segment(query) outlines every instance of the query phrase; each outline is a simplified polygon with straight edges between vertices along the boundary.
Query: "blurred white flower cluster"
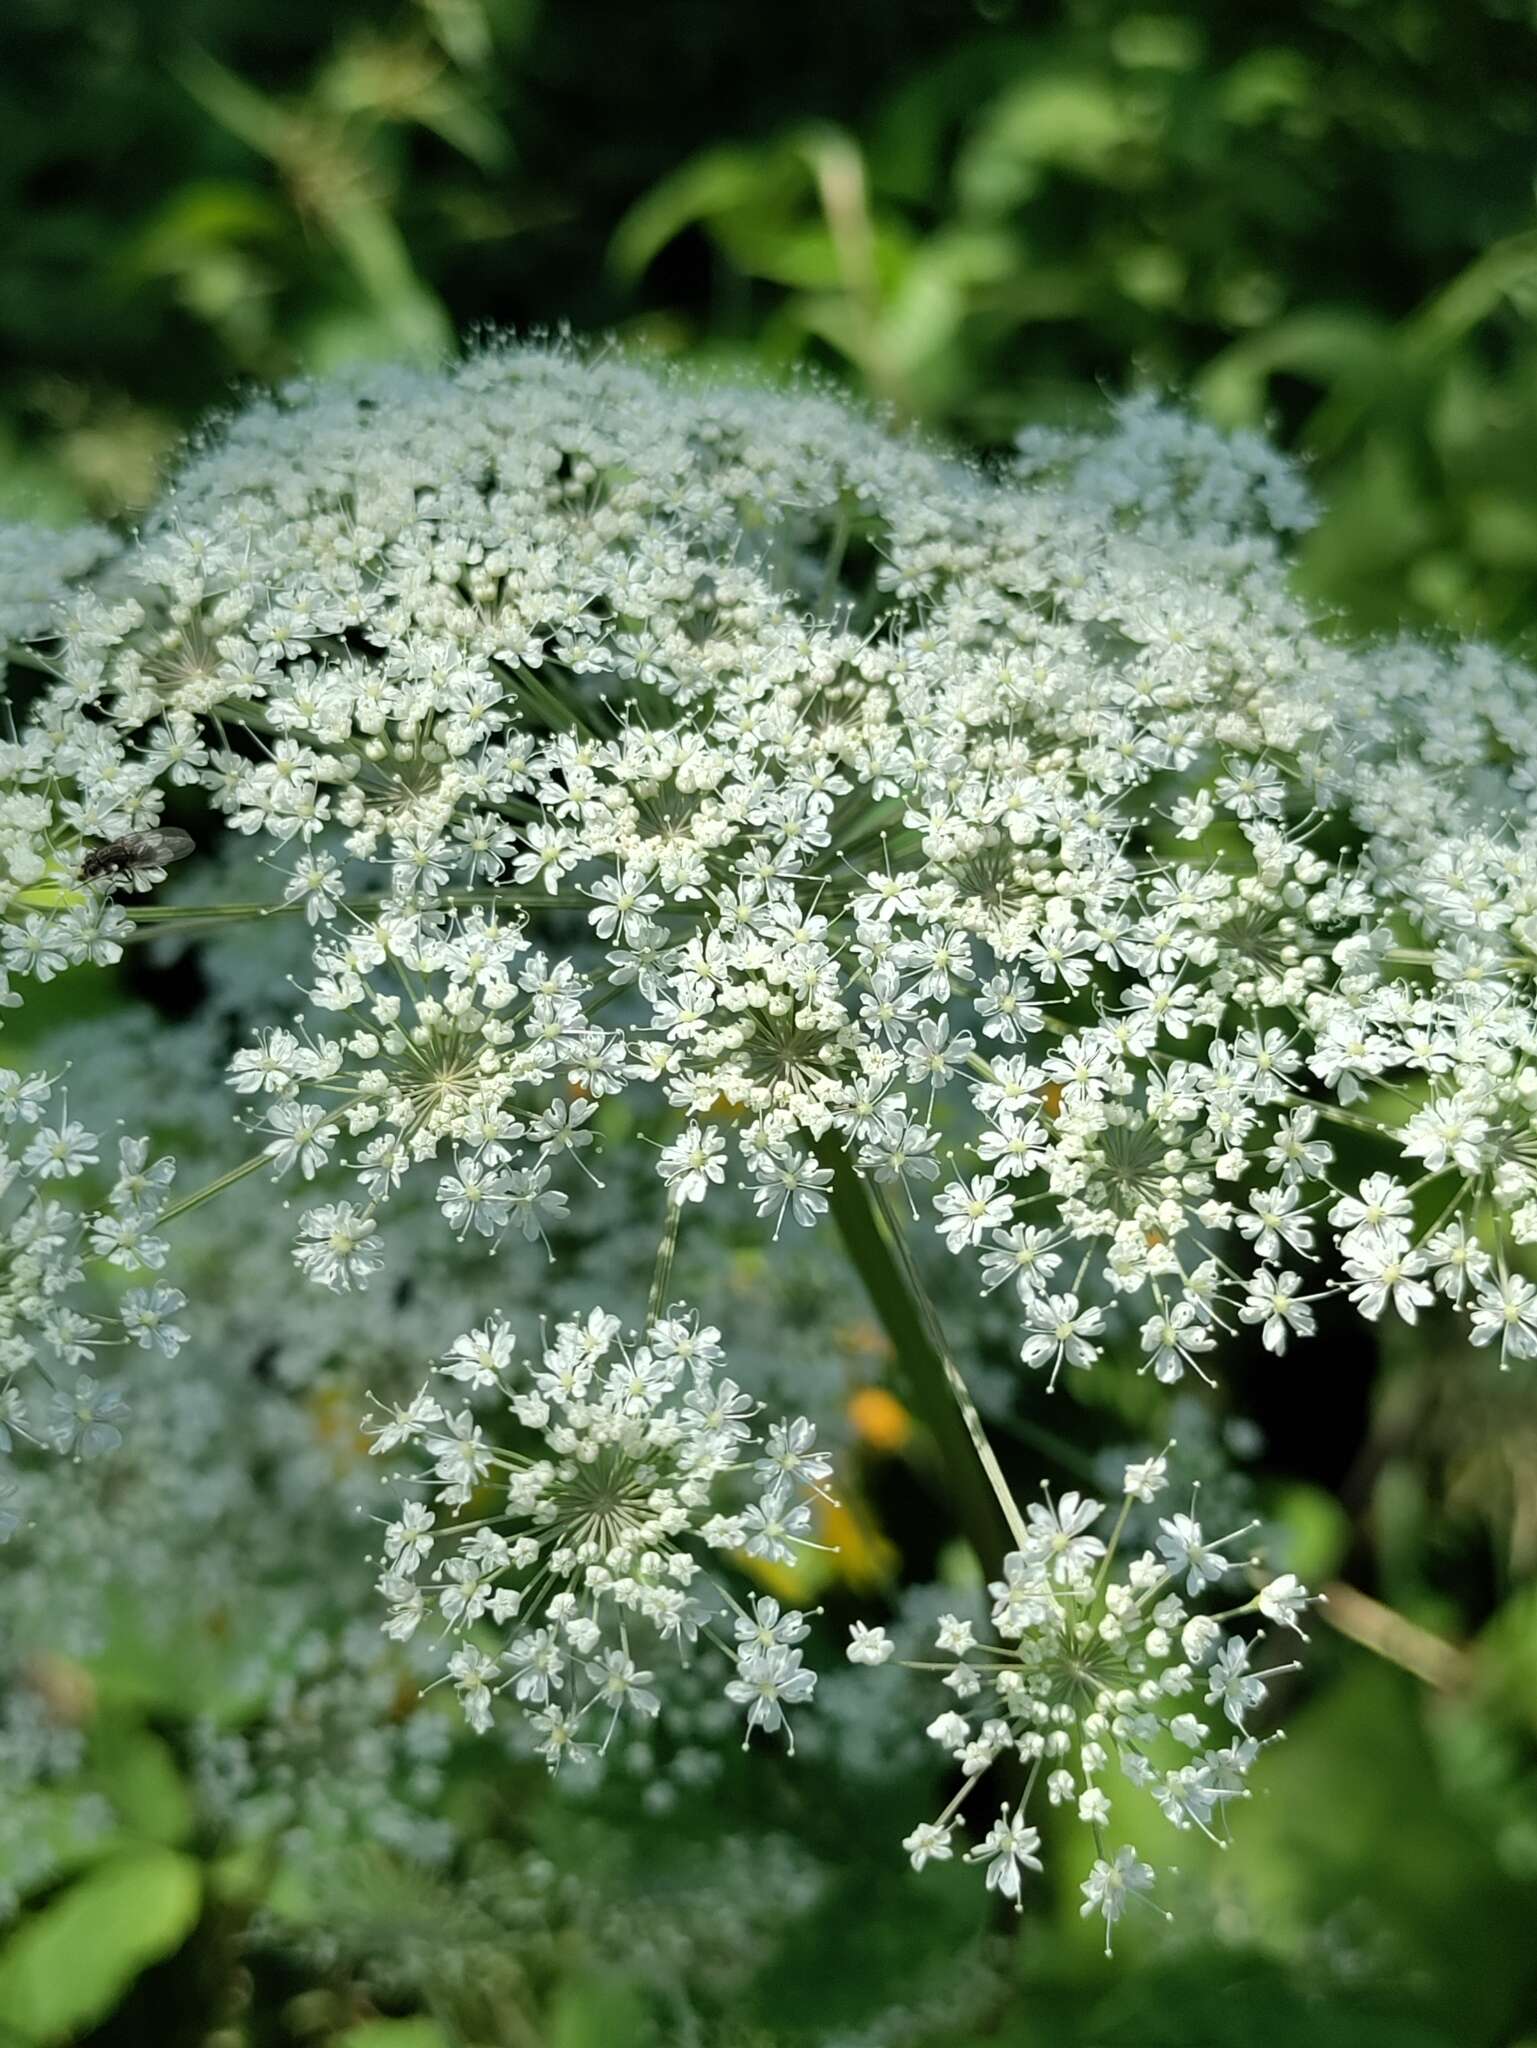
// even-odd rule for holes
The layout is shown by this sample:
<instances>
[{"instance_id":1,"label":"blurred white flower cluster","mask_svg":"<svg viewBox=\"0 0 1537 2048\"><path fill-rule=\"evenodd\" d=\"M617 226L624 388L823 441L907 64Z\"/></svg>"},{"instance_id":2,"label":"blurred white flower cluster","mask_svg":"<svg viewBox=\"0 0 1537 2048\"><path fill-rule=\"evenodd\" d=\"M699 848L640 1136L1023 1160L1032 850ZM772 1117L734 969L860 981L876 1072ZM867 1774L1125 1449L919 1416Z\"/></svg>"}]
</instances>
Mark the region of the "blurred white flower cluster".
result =
<instances>
[{"instance_id":1,"label":"blurred white flower cluster","mask_svg":"<svg viewBox=\"0 0 1537 2048\"><path fill-rule=\"evenodd\" d=\"M151 1162L147 1139L119 1138L116 1170L98 1207L78 1200L79 1187L102 1165L102 1140L69 1112L67 1099L48 1075L0 1068L0 1451L10 1451L13 1439L78 1457L92 1458L118 1447L128 1404L116 1384L103 1384L89 1371L103 1351L128 1344L174 1357L187 1335L175 1319L187 1303L181 1291L159 1283L134 1287L117 1296L114 1312L80 1306L88 1261L133 1274L154 1275L166 1262L168 1244L156 1231L175 1169L169 1156ZM0 1499L0 1527L8 1513Z\"/></svg>"}]
</instances>

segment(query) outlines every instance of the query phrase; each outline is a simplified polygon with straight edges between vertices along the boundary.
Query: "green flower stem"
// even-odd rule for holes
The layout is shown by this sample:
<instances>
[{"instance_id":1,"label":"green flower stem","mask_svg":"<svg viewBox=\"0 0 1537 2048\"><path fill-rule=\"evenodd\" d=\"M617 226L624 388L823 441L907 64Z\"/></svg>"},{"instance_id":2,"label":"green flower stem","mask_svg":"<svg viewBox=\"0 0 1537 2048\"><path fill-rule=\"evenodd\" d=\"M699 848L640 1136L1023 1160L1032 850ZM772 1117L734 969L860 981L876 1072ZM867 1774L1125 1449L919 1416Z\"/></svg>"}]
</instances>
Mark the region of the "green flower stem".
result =
<instances>
[{"instance_id":1,"label":"green flower stem","mask_svg":"<svg viewBox=\"0 0 1537 2048\"><path fill-rule=\"evenodd\" d=\"M669 1199L666 1221L654 1268L647 1309L647 1327L655 1324L666 1306L666 1295L677 1245L681 1215L681 1202Z\"/></svg>"},{"instance_id":2,"label":"green flower stem","mask_svg":"<svg viewBox=\"0 0 1537 2048\"><path fill-rule=\"evenodd\" d=\"M209 905L124 905L137 929L130 940L159 935L165 930L300 915L305 908L302 900L279 902L249 902ZM593 898L568 892L525 891L489 885L483 888L439 894L426 907L436 911L480 907L500 907L531 910L590 910ZM361 914L386 906L395 899L375 893L340 898L338 908ZM691 917L695 914L690 905L661 904L654 915ZM40 907L55 907L53 899Z\"/></svg>"},{"instance_id":3,"label":"green flower stem","mask_svg":"<svg viewBox=\"0 0 1537 2048\"><path fill-rule=\"evenodd\" d=\"M250 919L280 915L292 915L302 907L297 903L289 904L252 901L205 905L124 905L127 913L136 925L173 925L194 921L201 922Z\"/></svg>"},{"instance_id":4,"label":"green flower stem","mask_svg":"<svg viewBox=\"0 0 1537 2048\"><path fill-rule=\"evenodd\" d=\"M227 1173L163 1210L155 1220L161 1226L201 1205L270 1163L270 1153L263 1151L247 1160Z\"/></svg>"},{"instance_id":5,"label":"green flower stem","mask_svg":"<svg viewBox=\"0 0 1537 2048\"><path fill-rule=\"evenodd\" d=\"M835 1138L818 1142L818 1157L834 1176L829 1195L831 1211L851 1259L894 1350L902 1392L936 1447L959 1524L983 1565L990 1565L1004 1550L1006 1535L1017 1546L1025 1540L1025 1524L987 1439L979 1415L945 1345L934 1312L894 1218L880 1194L868 1186Z\"/></svg>"},{"instance_id":6,"label":"green flower stem","mask_svg":"<svg viewBox=\"0 0 1537 2048\"><path fill-rule=\"evenodd\" d=\"M816 608L820 617L827 614L837 591L838 581L843 564L852 525L847 498L841 498L826 558Z\"/></svg>"},{"instance_id":7,"label":"green flower stem","mask_svg":"<svg viewBox=\"0 0 1537 2048\"><path fill-rule=\"evenodd\" d=\"M550 662L538 674L523 665L497 657L499 667L511 675L527 706L554 730L571 730L593 739L603 739L605 735L574 687L575 679L570 671ZM553 676L572 688L563 696L551 680Z\"/></svg>"},{"instance_id":8,"label":"green flower stem","mask_svg":"<svg viewBox=\"0 0 1537 2048\"><path fill-rule=\"evenodd\" d=\"M157 1224L164 1224L200 1206L270 1163L272 1156L271 1149L263 1149L217 1179L165 1208L156 1219ZM338 1123L363 1098L355 1094L336 1106L324 1120L325 1127Z\"/></svg>"}]
</instances>

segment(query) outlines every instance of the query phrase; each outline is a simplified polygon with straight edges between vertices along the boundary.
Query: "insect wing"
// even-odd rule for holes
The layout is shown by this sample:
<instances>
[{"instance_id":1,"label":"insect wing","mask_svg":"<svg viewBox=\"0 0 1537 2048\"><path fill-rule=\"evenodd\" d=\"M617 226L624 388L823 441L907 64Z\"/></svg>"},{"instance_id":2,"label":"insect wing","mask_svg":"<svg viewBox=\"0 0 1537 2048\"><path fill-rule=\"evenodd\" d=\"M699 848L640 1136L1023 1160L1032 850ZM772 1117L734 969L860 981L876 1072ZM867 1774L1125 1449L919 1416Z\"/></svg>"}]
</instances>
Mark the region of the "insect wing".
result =
<instances>
[{"instance_id":1,"label":"insect wing","mask_svg":"<svg viewBox=\"0 0 1537 2048\"><path fill-rule=\"evenodd\" d=\"M120 843L129 864L135 867L148 866L165 866L188 857L195 849L195 843L191 835L179 828L165 827L129 835Z\"/></svg>"}]
</instances>

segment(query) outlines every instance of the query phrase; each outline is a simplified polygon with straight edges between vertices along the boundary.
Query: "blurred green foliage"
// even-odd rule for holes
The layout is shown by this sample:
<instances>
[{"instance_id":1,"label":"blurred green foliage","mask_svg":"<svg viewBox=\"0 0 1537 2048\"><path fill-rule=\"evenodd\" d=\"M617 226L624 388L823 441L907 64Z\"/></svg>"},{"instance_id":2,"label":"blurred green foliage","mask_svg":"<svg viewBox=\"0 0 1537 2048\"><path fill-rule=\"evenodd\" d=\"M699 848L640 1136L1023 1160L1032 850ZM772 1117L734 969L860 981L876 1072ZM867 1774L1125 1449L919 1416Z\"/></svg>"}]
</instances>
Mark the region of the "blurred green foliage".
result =
<instances>
[{"instance_id":1,"label":"blurred green foliage","mask_svg":"<svg viewBox=\"0 0 1537 2048\"><path fill-rule=\"evenodd\" d=\"M1182 391L1223 426L1271 424L1316 461L1330 514L1309 547L1305 572L1317 595L1375 626L1406 617L1478 630L1519 631L1532 624L1537 525L1531 494L1537 379L1531 317L1537 302L1537 57L1529 10L1494 0L1228 8L1212 3L1144 8L1075 0L1030 31L971 37L886 97L862 132L807 125L764 144L728 143L694 158L635 204L613 243L620 276L635 278L680 234L702 232L730 274L751 282L725 337L775 361L829 351L899 410L993 442L1030 419L1073 417L1134 375Z\"/></svg>"},{"instance_id":2,"label":"blurred green foliage","mask_svg":"<svg viewBox=\"0 0 1537 2048\"><path fill-rule=\"evenodd\" d=\"M1028 421L1074 419L1137 379L1172 386L1222 424L1266 423L1309 458L1327 511L1302 564L1315 597L1363 627L1413 623L1523 639L1537 623L1537 30L1530 0L1054 0L842 0L834 7L499 0L234 4L234 0L15 0L0 34L0 514L132 513L178 437L240 385L367 355L435 355L479 323L610 326L640 346L773 373L807 362L984 448ZM1199 1847L1188 1870L1217 1916L1175 1949L1129 1933L1125 1966L1107 1976L1070 1896L1008 1963L980 2040L1026 2048L1519 2048L1537 2041L1537 1594L1537 1409L1528 1390L1404 1335L1380 1356L1333 1357L1248 1389L1272 1439L1268 1509L1316 1571L1373 1587L1375 1600L1313 1646L1308 1698L1226 1865ZM271 1873L189 1839L180 1738L198 1712L239 1714L206 1643L167 1665L137 1656L131 1618L94 1671L45 1674L90 1732L90 1772L117 1817L0 1944L0 2043L236 2041L414 2048L493 2038L570 2048L677 2038L647 1986L554 1965L507 1996L495 2037L476 2016L379 2017L333 1976L257 1983L260 2031L231 2031L199 1988ZM921 1988L926 1956L984 1936L973 1902L889 1868L885 1832L853 1800L820 1818L848 1879L775 1953L723 2043L811 2042ZM599 1860L643 1897L658 1868L596 1820Z\"/></svg>"},{"instance_id":3,"label":"blurred green foliage","mask_svg":"<svg viewBox=\"0 0 1537 2048\"><path fill-rule=\"evenodd\" d=\"M1528 0L1277 0L1255 5L925 0L756 10L665 0L648 9L499 0L240 8L219 0L20 0L4 33L0 213L6 221L4 501L59 515L138 504L172 438L239 381L368 354L434 354L475 323L611 325L650 345L777 367L802 358L833 365L901 410L991 444L1028 419L1073 416L1133 378L1173 386L1225 424L1267 422L1312 458L1330 511L1304 565L1311 588L1367 625L1415 622L1518 636L1537 620L1537 517L1528 483L1536 457L1537 47Z\"/></svg>"},{"instance_id":4,"label":"blurred green foliage","mask_svg":"<svg viewBox=\"0 0 1537 2048\"><path fill-rule=\"evenodd\" d=\"M243 380L270 379L360 355L433 354L476 323L605 325L632 315L643 302L615 285L604 260L614 226L642 191L723 132L769 132L814 105L845 118L955 35L951 0L916 6L908 27L878 0L847 0L819 24L813 65L802 10L720 10L712 0L666 0L646 11L601 0L561 8L535 0L265 0L18 0L0 16L0 210L6 253L0 308L0 435L4 506L63 517L144 503L156 464L180 433ZM679 280L678 304L695 315L708 295L697 277ZM645 303L671 305L669 285Z\"/></svg>"}]
</instances>

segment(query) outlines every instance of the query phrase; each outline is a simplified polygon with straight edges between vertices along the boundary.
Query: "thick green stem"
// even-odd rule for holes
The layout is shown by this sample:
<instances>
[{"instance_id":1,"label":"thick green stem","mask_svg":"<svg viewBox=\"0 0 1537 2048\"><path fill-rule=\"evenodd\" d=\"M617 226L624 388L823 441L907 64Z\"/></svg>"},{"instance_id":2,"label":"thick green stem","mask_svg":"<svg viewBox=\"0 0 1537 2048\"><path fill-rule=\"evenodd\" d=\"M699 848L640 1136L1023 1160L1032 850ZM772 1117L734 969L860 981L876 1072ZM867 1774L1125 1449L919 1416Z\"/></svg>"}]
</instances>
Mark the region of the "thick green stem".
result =
<instances>
[{"instance_id":1,"label":"thick green stem","mask_svg":"<svg viewBox=\"0 0 1537 2048\"><path fill-rule=\"evenodd\" d=\"M916 1278L908 1252L889 1216L834 1138L819 1141L818 1157L834 1174L829 1196L831 1211L850 1257L893 1348L900 1386L912 1411L930 1435L942 1466L951 1503L964 1533L985 1568L994 1564L1010 1538L1017 1544L1023 1540L1023 1525L972 1403L939 1333L931 1305Z\"/></svg>"}]
</instances>

